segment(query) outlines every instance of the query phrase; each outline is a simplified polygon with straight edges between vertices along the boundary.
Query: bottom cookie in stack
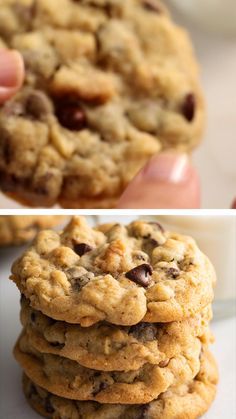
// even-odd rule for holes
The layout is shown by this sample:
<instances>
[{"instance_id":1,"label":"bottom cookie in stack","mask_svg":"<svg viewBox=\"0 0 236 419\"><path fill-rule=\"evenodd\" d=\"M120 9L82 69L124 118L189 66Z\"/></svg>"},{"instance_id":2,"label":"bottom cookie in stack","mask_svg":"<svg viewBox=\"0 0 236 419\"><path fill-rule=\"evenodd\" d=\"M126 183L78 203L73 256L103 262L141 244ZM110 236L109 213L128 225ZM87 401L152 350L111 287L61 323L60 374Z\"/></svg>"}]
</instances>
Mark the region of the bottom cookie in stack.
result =
<instances>
[{"instance_id":1,"label":"bottom cookie in stack","mask_svg":"<svg viewBox=\"0 0 236 419\"><path fill-rule=\"evenodd\" d=\"M170 388L169 390L163 393L155 400L147 404L135 405L109 404L100 404L95 402L70 400L55 395L36 385L25 375L23 377L23 387L26 398L32 407L39 413L47 418L54 419L155 419L193 419L198 417L207 411L215 396L218 377L217 367L214 359L208 349L204 349L201 354L200 365L200 370L194 379L184 384Z\"/></svg>"}]
</instances>

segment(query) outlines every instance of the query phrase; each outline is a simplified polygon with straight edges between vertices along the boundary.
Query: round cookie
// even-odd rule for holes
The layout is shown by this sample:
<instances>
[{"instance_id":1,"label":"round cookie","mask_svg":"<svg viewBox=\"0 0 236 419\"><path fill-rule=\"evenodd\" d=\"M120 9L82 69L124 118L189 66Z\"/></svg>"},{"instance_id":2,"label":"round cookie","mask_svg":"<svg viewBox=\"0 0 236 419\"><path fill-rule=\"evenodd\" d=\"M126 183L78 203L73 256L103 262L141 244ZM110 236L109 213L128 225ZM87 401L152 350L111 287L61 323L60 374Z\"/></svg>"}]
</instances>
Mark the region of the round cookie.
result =
<instances>
[{"instance_id":1,"label":"round cookie","mask_svg":"<svg viewBox=\"0 0 236 419\"><path fill-rule=\"evenodd\" d=\"M12 216L0 216L0 246L17 245L30 241L35 237L39 230L52 227L60 224L66 217L60 216L33 216L29 215L25 216L20 215L16 216L10 215Z\"/></svg>"},{"instance_id":2,"label":"round cookie","mask_svg":"<svg viewBox=\"0 0 236 419\"><path fill-rule=\"evenodd\" d=\"M212 311L210 307L206 307L203 312L193 317L181 322L174 322L165 324L155 323L140 323L134 326L129 327L115 326L104 322L98 323L90 327L86 328L76 325L54 320L31 308L27 300L23 298L21 312L21 321L29 340L29 344L42 353L49 353L61 356L78 362L79 364L88 368L105 371L122 371L137 370L147 363L155 365L167 365L170 359L190 347L197 336L203 344L209 343L211 337L209 333L208 324L212 316Z\"/></svg>"},{"instance_id":3,"label":"round cookie","mask_svg":"<svg viewBox=\"0 0 236 419\"><path fill-rule=\"evenodd\" d=\"M89 326L103 320L118 325L134 325L141 321L150 322L164 322L179 321L194 315L210 304L213 298L213 287L215 280L215 272L209 260L201 253L194 240L189 237L164 231L158 223L140 221L136 221L127 226L116 224L103 225L94 229L88 226L84 218L74 217L62 233L51 231L40 232L31 247L13 264L11 278L29 301L32 307L57 320Z\"/></svg>"},{"instance_id":4,"label":"round cookie","mask_svg":"<svg viewBox=\"0 0 236 419\"><path fill-rule=\"evenodd\" d=\"M216 392L216 386L218 379L217 367L214 358L208 350L204 350L203 356L201 358L201 367L199 372L192 382L188 384L175 387L160 395L157 400L145 405L122 405L100 404L93 402L84 402L65 399L54 395L36 385L25 375L23 378L23 387L26 398L32 407L40 414L50 419L95 419L131 419L196 419L205 413L214 399Z\"/></svg>"},{"instance_id":5,"label":"round cookie","mask_svg":"<svg viewBox=\"0 0 236 419\"><path fill-rule=\"evenodd\" d=\"M129 404L146 403L151 401L157 397L171 386L191 380L196 376L200 368L200 355L202 347L200 341L196 338L188 348L184 348L183 352L170 359L167 365L158 365L146 364L138 370L128 371L120 371L104 372L86 368L74 361L55 355L40 353L29 344L29 340L27 334L23 331L15 347L14 352L15 357L29 378L35 383L56 395L70 399L85 400L91 400L103 403L120 403Z\"/></svg>"},{"instance_id":6,"label":"round cookie","mask_svg":"<svg viewBox=\"0 0 236 419\"><path fill-rule=\"evenodd\" d=\"M30 206L51 206L57 203L70 208L105 208L114 207L123 190L133 177L152 155L166 148L189 152L200 140L204 123L204 103L199 85L198 68L187 32L175 25L159 0L57 0L57 9L54 0L17 0L1 0L0 15L0 43L20 51L24 59L26 70L25 85L18 94L0 108L0 187L9 196Z\"/></svg>"}]
</instances>

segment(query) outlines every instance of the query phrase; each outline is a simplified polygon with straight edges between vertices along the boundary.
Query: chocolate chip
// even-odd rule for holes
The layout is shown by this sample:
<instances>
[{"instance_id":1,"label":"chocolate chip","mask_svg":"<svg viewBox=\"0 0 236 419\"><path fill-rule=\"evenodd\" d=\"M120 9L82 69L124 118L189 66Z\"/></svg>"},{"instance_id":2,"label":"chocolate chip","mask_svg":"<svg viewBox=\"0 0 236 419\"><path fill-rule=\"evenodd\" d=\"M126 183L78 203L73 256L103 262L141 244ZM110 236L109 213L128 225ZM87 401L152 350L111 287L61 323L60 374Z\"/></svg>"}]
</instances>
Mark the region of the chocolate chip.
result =
<instances>
[{"instance_id":1,"label":"chocolate chip","mask_svg":"<svg viewBox=\"0 0 236 419\"><path fill-rule=\"evenodd\" d=\"M47 396L45 400L44 406L47 413L54 413L55 410L51 403L50 396Z\"/></svg>"},{"instance_id":2,"label":"chocolate chip","mask_svg":"<svg viewBox=\"0 0 236 419\"><path fill-rule=\"evenodd\" d=\"M92 249L93 251L93 247L85 243L75 243L73 246L73 248L76 254L79 254L77 255L82 256L87 253L91 251Z\"/></svg>"},{"instance_id":3,"label":"chocolate chip","mask_svg":"<svg viewBox=\"0 0 236 419\"><path fill-rule=\"evenodd\" d=\"M147 404L143 404L145 405L140 405L138 408L139 412L138 410L138 416L137 414L136 419L145 419L147 418L147 414L149 409L149 405Z\"/></svg>"},{"instance_id":4,"label":"chocolate chip","mask_svg":"<svg viewBox=\"0 0 236 419\"><path fill-rule=\"evenodd\" d=\"M165 230L161 224L157 222L149 222L149 224L150 224L157 227L162 233L165 233Z\"/></svg>"},{"instance_id":5,"label":"chocolate chip","mask_svg":"<svg viewBox=\"0 0 236 419\"><path fill-rule=\"evenodd\" d=\"M47 97L43 92L39 91L32 91L27 97L25 103L25 108L26 116L29 115L35 119L41 119L52 112L52 108L48 98Z\"/></svg>"},{"instance_id":6,"label":"chocolate chip","mask_svg":"<svg viewBox=\"0 0 236 419\"><path fill-rule=\"evenodd\" d=\"M81 106L81 104L77 101L73 101L60 99L60 100L56 102L55 106L56 110L56 115L61 125L66 128L70 130L74 130L76 131L81 130L85 127L87 122L85 113Z\"/></svg>"},{"instance_id":7,"label":"chocolate chip","mask_svg":"<svg viewBox=\"0 0 236 419\"><path fill-rule=\"evenodd\" d=\"M34 323L36 319L36 316L35 312L31 312L31 313L30 317L32 322Z\"/></svg>"},{"instance_id":8,"label":"chocolate chip","mask_svg":"<svg viewBox=\"0 0 236 419\"><path fill-rule=\"evenodd\" d=\"M155 326L149 323L146 323L142 322L138 324L131 327L130 326L129 333L130 334L131 334L138 340L143 342L147 342L155 340L157 331Z\"/></svg>"},{"instance_id":9,"label":"chocolate chip","mask_svg":"<svg viewBox=\"0 0 236 419\"><path fill-rule=\"evenodd\" d=\"M57 349L63 349L65 345L64 343L54 342L50 342L50 346L55 347Z\"/></svg>"},{"instance_id":10,"label":"chocolate chip","mask_svg":"<svg viewBox=\"0 0 236 419\"><path fill-rule=\"evenodd\" d=\"M37 391L37 390L34 384L32 383L30 386L28 393L28 397L31 398L33 398L31 397L38 394Z\"/></svg>"},{"instance_id":11,"label":"chocolate chip","mask_svg":"<svg viewBox=\"0 0 236 419\"><path fill-rule=\"evenodd\" d=\"M1 190L7 192L12 192L16 193L16 192L18 188L20 189L23 182L23 180L18 178L13 174L6 174L5 171L1 171L0 169L0 180Z\"/></svg>"},{"instance_id":12,"label":"chocolate chip","mask_svg":"<svg viewBox=\"0 0 236 419\"><path fill-rule=\"evenodd\" d=\"M141 250L137 250L133 252L132 253L132 257L134 261L137 261L148 262L148 255L142 251Z\"/></svg>"},{"instance_id":13,"label":"chocolate chip","mask_svg":"<svg viewBox=\"0 0 236 419\"><path fill-rule=\"evenodd\" d=\"M159 244L157 240L152 238L151 239L150 237L149 242L152 247L156 247L160 245Z\"/></svg>"},{"instance_id":14,"label":"chocolate chip","mask_svg":"<svg viewBox=\"0 0 236 419\"><path fill-rule=\"evenodd\" d=\"M94 395L92 396L96 396L99 393L104 390L108 387L108 384L106 382L102 382L97 386L95 386L95 388L92 394ZM100 375L100 373L98 374L95 373L94 377L95 375L95 377Z\"/></svg>"},{"instance_id":15,"label":"chocolate chip","mask_svg":"<svg viewBox=\"0 0 236 419\"><path fill-rule=\"evenodd\" d=\"M151 266L151 265L145 263L145 264L140 265L132 269L125 274L126 277L132 281L144 287L147 287L150 283L150 275L152 275L153 270Z\"/></svg>"},{"instance_id":16,"label":"chocolate chip","mask_svg":"<svg viewBox=\"0 0 236 419\"><path fill-rule=\"evenodd\" d=\"M172 268L168 268L167 272L167 276L168 275L175 279L176 278L179 276L180 272L178 268L170 267Z\"/></svg>"},{"instance_id":17,"label":"chocolate chip","mask_svg":"<svg viewBox=\"0 0 236 419\"><path fill-rule=\"evenodd\" d=\"M160 6L159 2L158 2L155 0L143 0L143 5L146 10L153 11L159 14L160 13L162 13L162 10Z\"/></svg>"},{"instance_id":18,"label":"chocolate chip","mask_svg":"<svg viewBox=\"0 0 236 419\"><path fill-rule=\"evenodd\" d=\"M164 360L159 363L158 366L161 368L165 368L169 363L169 358L168 360Z\"/></svg>"},{"instance_id":19,"label":"chocolate chip","mask_svg":"<svg viewBox=\"0 0 236 419\"><path fill-rule=\"evenodd\" d=\"M91 272L86 272L86 270L84 268L75 266L76 267L69 268L66 272L66 274L71 283L71 285L75 291L80 291L88 282L94 278L94 274Z\"/></svg>"},{"instance_id":20,"label":"chocolate chip","mask_svg":"<svg viewBox=\"0 0 236 419\"><path fill-rule=\"evenodd\" d=\"M145 240L144 240L142 244L142 248L145 253L149 254L153 252L154 248L159 246L159 244L156 239L151 238L149 234L149 237L144 237Z\"/></svg>"},{"instance_id":21,"label":"chocolate chip","mask_svg":"<svg viewBox=\"0 0 236 419\"><path fill-rule=\"evenodd\" d=\"M196 106L196 99L194 95L195 94L190 93L188 94L187 94L182 105L182 112L185 118L190 122L194 119Z\"/></svg>"}]
</instances>

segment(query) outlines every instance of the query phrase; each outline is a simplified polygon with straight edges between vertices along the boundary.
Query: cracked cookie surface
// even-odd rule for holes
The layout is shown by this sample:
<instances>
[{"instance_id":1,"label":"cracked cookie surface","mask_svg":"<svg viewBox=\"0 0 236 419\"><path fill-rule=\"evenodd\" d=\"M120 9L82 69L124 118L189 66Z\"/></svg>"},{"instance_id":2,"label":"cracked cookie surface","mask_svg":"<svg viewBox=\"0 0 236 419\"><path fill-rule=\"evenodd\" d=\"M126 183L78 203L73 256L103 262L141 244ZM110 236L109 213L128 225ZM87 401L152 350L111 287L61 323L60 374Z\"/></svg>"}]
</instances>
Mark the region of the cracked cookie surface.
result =
<instances>
[{"instance_id":1,"label":"cracked cookie surface","mask_svg":"<svg viewBox=\"0 0 236 419\"><path fill-rule=\"evenodd\" d=\"M128 327L117 326L102 322L86 328L76 325L54 320L31 308L27 300L23 298L21 312L21 321L27 335L30 345L42 353L49 353L61 356L78 362L79 364L88 368L105 371L122 371L135 370L142 367L146 363L163 366L168 364L169 359L182 352L186 348L191 346L196 337L199 337L202 343L207 344L212 339L208 328L208 324L212 316L212 312L210 307L206 307L202 313L181 322L174 322L165 324L155 323L140 323L134 326Z\"/></svg>"},{"instance_id":2,"label":"cracked cookie surface","mask_svg":"<svg viewBox=\"0 0 236 419\"><path fill-rule=\"evenodd\" d=\"M32 407L40 414L50 419L95 419L134 419L174 419L196 419L207 411L215 396L218 377L217 367L214 358L208 350L204 350L201 360L201 364L200 371L194 379L188 383L176 387L160 395L157 400L145 405L123 405L101 404L93 402L84 402L66 399L54 395L36 385L25 375L23 379L23 387L26 398Z\"/></svg>"},{"instance_id":3,"label":"cracked cookie surface","mask_svg":"<svg viewBox=\"0 0 236 419\"><path fill-rule=\"evenodd\" d=\"M60 224L66 217L60 216L29 216L31 215L23 216L16 216L12 215L10 216L0 216L0 246L17 245L30 241L35 237L39 230L52 227Z\"/></svg>"},{"instance_id":4,"label":"cracked cookie surface","mask_svg":"<svg viewBox=\"0 0 236 419\"><path fill-rule=\"evenodd\" d=\"M204 106L198 79L198 70L188 36L184 30L174 25L164 7L158 0L57 0L55 8L55 0L1 0L0 11L0 45L19 50L25 60L26 76L24 86L16 96L0 108L0 186L5 193L25 204L33 206L51 206L56 203L72 208L108 208L114 206L127 184L151 156L163 149L190 151L199 141L204 123Z\"/></svg>"},{"instance_id":5,"label":"cracked cookie surface","mask_svg":"<svg viewBox=\"0 0 236 419\"><path fill-rule=\"evenodd\" d=\"M215 280L215 272L210 262L201 252L192 238L164 231L157 222L135 221L129 225L109 224L91 228L83 217L74 217L62 233L46 230L39 233L34 242L13 265L11 278L17 285L20 290L30 301L32 307L57 320L80 324L86 327L103 320L118 325L130 326L141 322L164 322L179 321L194 315L210 304L213 298L213 287Z\"/></svg>"},{"instance_id":6,"label":"cracked cookie surface","mask_svg":"<svg viewBox=\"0 0 236 419\"><path fill-rule=\"evenodd\" d=\"M138 370L126 371L117 371L107 372L86 368L74 361L56 355L41 353L29 344L29 340L27 335L24 330L15 347L14 352L15 357L25 372L35 383L56 395L70 399L85 400L91 400L103 403L120 403L129 404L146 403L151 401L156 398L170 387L191 380L198 374L200 367L200 356L202 348L200 340L197 337L188 348L184 348L182 352L171 358L167 364L163 366L146 364Z\"/></svg>"}]
</instances>

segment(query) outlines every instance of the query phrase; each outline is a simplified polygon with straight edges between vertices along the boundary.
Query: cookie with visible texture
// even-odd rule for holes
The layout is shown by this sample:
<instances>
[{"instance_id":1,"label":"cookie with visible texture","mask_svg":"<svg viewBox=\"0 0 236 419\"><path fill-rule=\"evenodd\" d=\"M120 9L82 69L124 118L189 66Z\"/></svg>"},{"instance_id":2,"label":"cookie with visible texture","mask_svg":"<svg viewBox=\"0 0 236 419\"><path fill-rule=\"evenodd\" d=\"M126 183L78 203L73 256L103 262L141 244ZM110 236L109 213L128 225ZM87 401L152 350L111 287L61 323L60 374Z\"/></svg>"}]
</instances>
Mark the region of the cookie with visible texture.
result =
<instances>
[{"instance_id":1,"label":"cookie with visible texture","mask_svg":"<svg viewBox=\"0 0 236 419\"><path fill-rule=\"evenodd\" d=\"M0 246L17 245L30 241L35 237L39 230L52 227L60 224L66 217L60 216L15 216L11 216L0 216Z\"/></svg>"},{"instance_id":2,"label":"cookie with visible texture","mask_svg":"<svg viewBox=\"0 0 236 419\"><path fill-rule=\"evenodd\" d=\"M51 206L56 203L72 208L106 208L114 206L127 184L152 155L164 149L172 149L189 152L199 141L204 123L204 105L198 78L198 68L187 33L173 23L165 8L159 0L57 0L55 8L55 0L1 0L0 11L0 44L19 50L24 58L26 70L25 85L18 94L0 108L0 188L13 198L31 206Z\"/></svg>"},{"instance_id":3,"label":"cookie with visible texture","mask_svg":"<svg viewBox=\"0 0 236 419\"><path fill-rule=\"evenodd\" d=\"M189 237L164 231L158 223L140 221L136 221L127 226L116 224L101 225L96 228L89 227L84 218L74 217L62 233L47 231L40 232L31 247L13 264L11 278L29 301L32 307L57 320L80 324L86 327L103 320L118 325L130 326L141 322L167 322L183 320L203 310L213 300L213 287L215 280L215 272L209 260L201 253L194 240Z\"/></svg>"},{"instance_id":4,"label":"cookie with visible texture","mask_svg":"<svg viewBox=\"0 0 236 419\"><path fill-rule=\"evenodd\" d=\"M40 353L35 348L30 345L28 337L24 330L15 347L14 352L15 357L27 375L35 383L49 391L59 396L71 399L84 400L91 400L103 403L122 403L127 404L146 403L151 401L157 397L171 386L191 380L196 376L200 368L200 357L202 346L200 341L197 337L188 348L184 348L182 352L172 358L164 366L161 362L160 365L146 364L138 370L105 372L87 368L74 361L56 355Z\"/></svg>"},{"instance_id":5,"label":"cookie with visible texture","mask_svg":"<svg viewBox=\"0 0 236 419\"><path fill-rule=\"evenodd\" d=\"M23 387L26 398L32 407L40 414L50 419L95 419L134 419L196 419L206 412L214 399L216 392L216 386L218 379L217 367L214 358L208 350L205 350L201 359L201 366L200 371L194 379L189 383L177 386L160 395L156 400L148 404L142 405L123 405L101 404L93 402L85 402L70 400L56 396L33 383L28 377L24 375L23 380Z\"/></svg>"},{"instance_id":6,"label":"cookie with visible texture","mask_svg":"<svg viewBox=\"0 0 236 419\"><path fill-rule=\"evenodd\" d=\"M27 300L23 298L21 312L21 320L22 324L25 329L30 345L37 349L39 352L55 354L76 361L81 365L86 367L104 371L122 371L135 370L140 368L147 363L155 365L167 365L170 359L182 352L192 344L197 336L205 344L211 340L211 336L209 333L208 324L212 316L212 311L209 306L201 313L189 319L179 322L174 322L165 324L155 323L140 323L134 326L128 327L117 326L102 322L87 328L59 321L56 321L31 308Z\"/></svg>"}]
</instances>

